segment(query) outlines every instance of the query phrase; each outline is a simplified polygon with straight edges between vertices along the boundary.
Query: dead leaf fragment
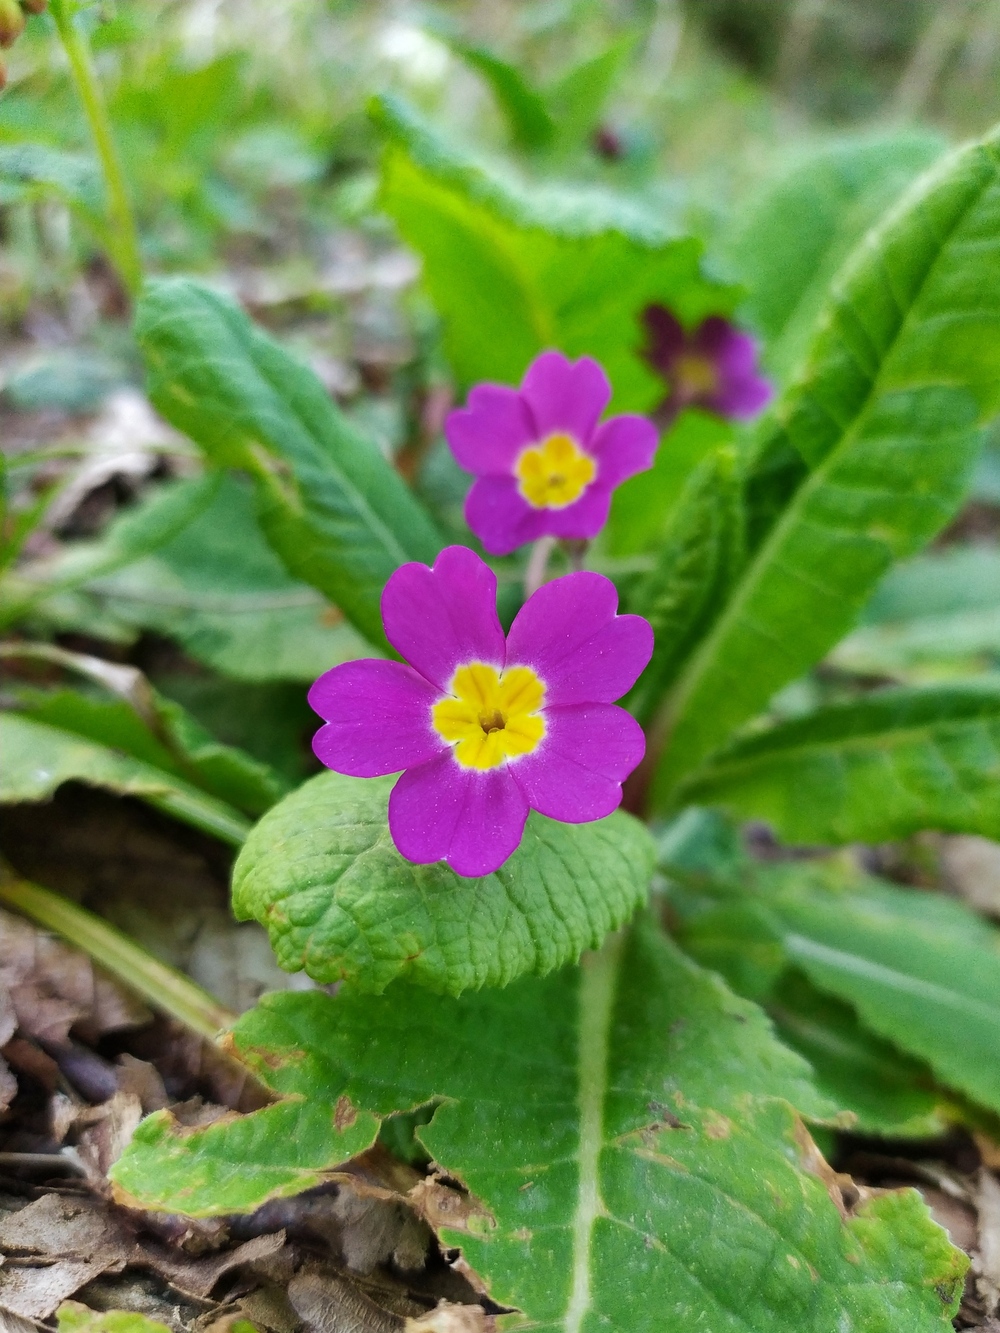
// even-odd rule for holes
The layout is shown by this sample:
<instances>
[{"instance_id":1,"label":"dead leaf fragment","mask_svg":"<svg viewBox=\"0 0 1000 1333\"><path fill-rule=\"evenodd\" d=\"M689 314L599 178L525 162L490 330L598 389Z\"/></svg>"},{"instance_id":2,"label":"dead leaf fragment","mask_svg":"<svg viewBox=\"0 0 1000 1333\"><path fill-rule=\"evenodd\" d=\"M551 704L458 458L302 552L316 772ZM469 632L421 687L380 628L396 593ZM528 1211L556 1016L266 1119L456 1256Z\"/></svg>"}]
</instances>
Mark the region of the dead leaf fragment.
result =
<instances>
[{"instance_id":1,"label":"dead leaf fragment","mask_svg":"<svg viewBox=\"0 0 1000 1333\"><path fill-rule=\"evenodd\" d=\"M16 1256L25 1261L18 1264L6 1263L0 1270L0 1306L17 1315L31 1319L47 1319L65 1299L104 1272L123 1269L135 1245L130 1234L118 1219L113 1217L100 1201L83 1196L52 1193L43 1195L27 1207L5 1217L0 1224L0 1249L8 1258Z\"/></svg>"},{"instance_id":2,"label":"dead leaf fragment","mask_svg":"<svg viewBox=\"0 0 1000 1333\"><path fill-rule=\"evenodd\" d=\"M309 1333L403 1333L406 1321L400 1316L384 1309L345 1278L332 1271L311 1270L298 1274L288 1286L288 1298L293 1308L305 1324Z\"/></svg>"},{"instance_id":3,"label":"dead leaf fragment","mask_svg":"<svg viewBox=\"0 0 1000 1333\"><path fill-rule=\"evenodd\" d=\"M403 1333L492 1333L496 1326L494 1318L487 1314L479 1305L463 1305L442 1301L436 1309L418 1318L407 1319Z\"/></svg>"}]
</instances>

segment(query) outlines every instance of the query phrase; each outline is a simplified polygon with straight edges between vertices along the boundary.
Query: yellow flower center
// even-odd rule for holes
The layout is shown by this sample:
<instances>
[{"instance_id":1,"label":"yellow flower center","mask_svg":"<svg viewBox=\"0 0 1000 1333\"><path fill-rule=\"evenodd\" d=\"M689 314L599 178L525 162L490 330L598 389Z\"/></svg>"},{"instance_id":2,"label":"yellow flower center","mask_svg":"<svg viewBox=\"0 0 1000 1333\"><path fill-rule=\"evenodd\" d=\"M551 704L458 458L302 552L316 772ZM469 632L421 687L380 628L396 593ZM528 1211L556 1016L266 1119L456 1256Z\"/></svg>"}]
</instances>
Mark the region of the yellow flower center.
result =
<instances>
[{"instance_id":1,"label":"yellow flower center","mask_svg":"<svg viewBox=\"0 0 1000 1333\"><path fill-rule=\"evenodd\" d=\"M691 354L684 354L679 357L676 364L675 376L679 389L690 397L714 392L718 384L718 380L716 368L712 361L702 356Z\"/></svg>"},{"instance_id":2,"label":"yellow flower center","mask_svg":"<svg viewBox=\"0 0 1000 1333\"><path fill-rule=\"evenodd\" d=\"M577 501L596 474L595 460L580 448L575 439L567 433L558 432L551 434L538 444L522 450L516 461L514 470L522 497L535 508L561 509Z\"/></svg>"},{"instance_id":3,"label":"yellow flower center","mask_svg":"<svg viewBox=\"0 0 1000 1333\"><path fill-rule=\"evenodd\" d=\"M511 667L501 674L492 666L478 662L471 662L457 668L450 684L451 695L431 707L432 725L445 740L455 744L454 756L464 767L482 770L494 768L508 759L528 754L536 748L545 734L545 720L538 712L544 699L545 686L532 669L522 666Z\"/></svg>"}]
</instances>

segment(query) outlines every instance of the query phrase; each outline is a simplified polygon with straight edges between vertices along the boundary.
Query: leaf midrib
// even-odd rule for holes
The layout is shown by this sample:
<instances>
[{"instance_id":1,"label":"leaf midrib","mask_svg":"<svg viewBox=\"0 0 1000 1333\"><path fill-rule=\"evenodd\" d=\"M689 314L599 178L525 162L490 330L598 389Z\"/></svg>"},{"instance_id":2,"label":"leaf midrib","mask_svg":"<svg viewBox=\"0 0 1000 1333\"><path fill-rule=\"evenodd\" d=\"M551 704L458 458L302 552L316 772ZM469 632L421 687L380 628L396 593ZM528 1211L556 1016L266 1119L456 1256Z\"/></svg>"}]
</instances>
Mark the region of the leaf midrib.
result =
<instances>
[{"instance_id":1,"label":"leaf midrib","mask_svg":"<svg viewBox=\"0 0 1000 1333\"><path fill-rule=\"evenodd\" d=\"M585 956L582 961L579 989L578 1048L578 1100L580 1128L577 1156L578 1172L577 1203L572 1221L572 1264L570 1292L563 1324L564 1333L580 1333L592 1305L591 1256L593 1231L598 1217L607 1215L600 1191L600 1160L604 1142L604 1115L608 1089L608 1070L611 1024L624 936L612 935L598 953Z\"/></svg>"},{"instance_id":2,"label":"leaf midrib","mask_svg":"<svg viewBox=\"0 0 1000 1333\"><path fill-rule=\"evenodd\" d=\"M998 700L998 712L994 714L980 714L957 719L947 719L913 726L866 732L848 737L819 739L767 750L762 749L755 754L696 770L678 789L682 791L718 781L730 781L767 764L786 759L793 760L813 754L834 751L860 751L877 746L882 754L920 741L933 745L952 738L954 734L968 727L1000 725L1000 700Z\"/></svg>"},{"instance_id":3,"label":"leaf midrib","mask_svg":"<svg viewBox=\"0 0 1000 1333\"><path fill-rule=\"evenodd\" d=\"M866 393L852 415L849 425L841 429L838 440L816 467L812 468L772 528L738 586L736 593L693 656L687 669L682 675L670 704L671 734L685 718L684 711L716 657L718 646L744 616L744 608L772 561L773 553L779 549L788 531L793 528L812 493L826 484L827 474L839 460L847 443L853 439L881 383L885 366L908 327L925 289L952 239L971 211L978 206L986 192L997 182L996 153L990 153L991 174L972 195L939 242L934 258L923 275L895 332L884 352ZM784 431L797 403L793 405L780 427ZM871 246L870 237L862 241L862 251ZM703 751L692 760L696 766L705 755ZM898 205L889 216L894 219L900 209ZM977 147L985 153L987 145L981 144Z\"/></svg>"}]
</instances>

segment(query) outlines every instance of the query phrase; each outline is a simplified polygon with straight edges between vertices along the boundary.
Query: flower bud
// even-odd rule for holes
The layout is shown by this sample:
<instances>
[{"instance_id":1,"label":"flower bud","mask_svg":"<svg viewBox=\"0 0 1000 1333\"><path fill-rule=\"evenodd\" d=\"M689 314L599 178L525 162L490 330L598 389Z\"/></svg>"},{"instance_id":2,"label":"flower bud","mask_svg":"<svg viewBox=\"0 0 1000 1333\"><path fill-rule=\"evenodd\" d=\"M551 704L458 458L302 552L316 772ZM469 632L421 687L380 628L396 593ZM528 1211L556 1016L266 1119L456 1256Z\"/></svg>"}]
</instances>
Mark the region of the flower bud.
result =
<instances>
[{"instance_id":1,"label":"flower bud","mask_svg":"<svg viewBox=\"0 0 1000 1333\"><path fill-rule=\"evenodd\" d=\"M21 0L21 6L23 10L32 14L40 14L47 8L48 0Z\"/></svg>"}]
</instances>

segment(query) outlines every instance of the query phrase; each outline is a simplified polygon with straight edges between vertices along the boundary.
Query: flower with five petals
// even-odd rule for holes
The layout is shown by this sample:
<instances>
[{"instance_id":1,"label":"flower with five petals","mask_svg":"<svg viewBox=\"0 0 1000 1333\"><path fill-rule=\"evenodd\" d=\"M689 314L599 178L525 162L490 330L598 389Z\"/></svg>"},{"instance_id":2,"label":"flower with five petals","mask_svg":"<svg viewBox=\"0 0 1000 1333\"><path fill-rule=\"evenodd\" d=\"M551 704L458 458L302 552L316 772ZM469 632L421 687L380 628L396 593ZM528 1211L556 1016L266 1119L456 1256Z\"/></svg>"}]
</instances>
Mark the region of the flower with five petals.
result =
<instances>
[{"instance_id":1,"label":"flower with five petals","mask_svg":"<svg viewBox=\"0 0 1000 1333\"><path fill-rule=\"evenodd\" d=\"M650 659L654 639L648 622L636 615L618 615L615 585L599 574L582 571L546 583L525 602L505 637L496 610L496 576L472 550L454 545L442 551L432 568L414 562L401 567L388 579L381 602L386 638L407 662L360 660L337 665L312 686L308 702L326 722L313 739L314 752L326 766L349 776L370 777L402 772L389 797L390 834L402 855L419 864L444 861L459 875L474 877L496 871L519 845L530 809L567 823L584 823L609 815L621 802L623 781L644 756L644 734L634 719L614 702L628 691Z\"/></svg>"},{"instance_id":2,"label":"flower with five petals","mask_svg":"<svg viewBox=\"0 0 1000 1333\"><path fill-rule=\"evenodd\" d=\"M477 476L464 505L466 521L491 555L504 555L545 535L576 541L594 538L607 521L612 490L628 478L651 467L659 436L653 422L639 415L622 415L598 422L611 397L611 386L600 364L588 356L572 362L558 351L545 351L530 364L519 389L485 382L471 389L466 407L449 413L444 434L459 465Z\"/></svg>"}]
</instances>

